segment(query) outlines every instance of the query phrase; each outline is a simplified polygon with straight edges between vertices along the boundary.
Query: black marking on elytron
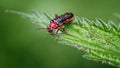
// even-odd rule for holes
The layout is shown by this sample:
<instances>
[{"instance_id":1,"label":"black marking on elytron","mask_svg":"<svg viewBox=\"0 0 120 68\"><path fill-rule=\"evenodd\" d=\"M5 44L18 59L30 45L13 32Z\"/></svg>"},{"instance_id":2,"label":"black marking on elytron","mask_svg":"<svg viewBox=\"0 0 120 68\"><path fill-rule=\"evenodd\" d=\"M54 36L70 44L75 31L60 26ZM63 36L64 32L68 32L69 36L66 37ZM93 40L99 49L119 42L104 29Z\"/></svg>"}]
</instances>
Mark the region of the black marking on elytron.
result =
<instances>
[{"instance_id":1,"label":"black marking on elytron","mask_svg":"<svg viewBox=\"0 0 120 68\"><path fill-rule=\"evenodd\" d=\"M64 21L73 17L73 14L71 13L66 13L63 15L58 16L58 18L55 18L52 20L51 21L55 22L59 25L63 23Z\"/></svg>"}]
</instances>

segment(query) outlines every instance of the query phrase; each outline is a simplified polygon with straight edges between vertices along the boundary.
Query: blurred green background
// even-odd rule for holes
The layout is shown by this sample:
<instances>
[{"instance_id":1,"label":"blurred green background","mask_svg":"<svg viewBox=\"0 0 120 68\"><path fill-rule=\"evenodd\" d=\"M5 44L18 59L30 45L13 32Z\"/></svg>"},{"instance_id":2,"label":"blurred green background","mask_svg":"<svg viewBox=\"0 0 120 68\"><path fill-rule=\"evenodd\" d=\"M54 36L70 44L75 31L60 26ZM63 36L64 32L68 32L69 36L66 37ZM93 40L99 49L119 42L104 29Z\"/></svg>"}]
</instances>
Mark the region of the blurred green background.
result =
<instances>
[{"instance_id":1,"label":"blurred green background","mask_svg":"<svg viewBox=\"0 0 120 68\"><path fill-rule=\"evenodd\" d=\"M57 13L61 14L66 12L68 11L72 12L77 16L82 17L86 17L92 20L95 20L95 18L100 18L107 22L107 20L111 20L118 23L120 22L120 20L116 18L113 14L117 12L118 14L120 11L120 0L0 0L0 68L115 68L115 67L105 64L98 63L91 61L88 60L81 57L83 54L83 52L79 51L75 48L69 47L71 46L62 45L58 43L53 39L50 36L47 32L43 32L35 29L35 27L31 22L31 21L21 18L19 15L9 13L5 13L5 10L9 9L12 10L20 11L28 13L30 13L33 11L31 10L36 10L40 12L40 13L45 12L50 14L53 13Z\"/></svg>"}]
</instances>

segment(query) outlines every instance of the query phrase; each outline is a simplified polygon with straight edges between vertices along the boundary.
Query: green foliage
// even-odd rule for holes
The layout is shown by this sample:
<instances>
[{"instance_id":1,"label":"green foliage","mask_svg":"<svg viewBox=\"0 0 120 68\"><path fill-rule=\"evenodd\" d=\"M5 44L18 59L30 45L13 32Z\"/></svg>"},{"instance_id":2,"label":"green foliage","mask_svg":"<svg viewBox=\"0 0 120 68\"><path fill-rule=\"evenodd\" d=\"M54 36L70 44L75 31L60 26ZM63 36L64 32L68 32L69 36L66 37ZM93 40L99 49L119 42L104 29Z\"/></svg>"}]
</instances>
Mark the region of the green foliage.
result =
<instances>
[{"instance_id":1,"label":"green foliage","mask_svg":"<svg viewBox=\"0 0 120 68\"><path fill-rule=\"evenodd\" d=\"M80 18L76 16L75 16L73 21L69 24L67 24L65 25L66 29L65 27L65 32L61 30L61 34L60 32L59 36L53 35L53 37L55 37L59 43L61 43L65 45L69 45L74 47L85 52L84 56L82 56L90 60L99 61L103 63L107 63L111 65L118 66L119 68L120 62L120 26L115 25L112 21L108 21L108 23L106 23L100 19L96 19L96 21L91 21L85 18ZM36 25L40 28L46 28L46 26L50 23L48 22L52 19L45 13L41 14L35 11L33 11L33 14L28 14L14 11L10 10L7 10L7 12L15 13L20 15L26 18L28 18ZM72 22L77 22L77 24L73 24Z\"/></svg>"}]
</instances>

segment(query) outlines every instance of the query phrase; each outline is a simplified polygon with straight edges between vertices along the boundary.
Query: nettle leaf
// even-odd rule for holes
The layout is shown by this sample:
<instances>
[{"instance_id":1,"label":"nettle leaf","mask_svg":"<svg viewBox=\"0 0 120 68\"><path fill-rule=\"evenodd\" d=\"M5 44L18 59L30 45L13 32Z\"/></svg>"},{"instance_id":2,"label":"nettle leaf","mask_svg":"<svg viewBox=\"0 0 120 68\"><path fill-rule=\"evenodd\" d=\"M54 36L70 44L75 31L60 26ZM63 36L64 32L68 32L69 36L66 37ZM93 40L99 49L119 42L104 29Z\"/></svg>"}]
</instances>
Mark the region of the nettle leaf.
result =
<instances>
[{"instance_id":1,"label":"nettle leaf","mask_svg":"<svg viewBox=\"0 0 120 68\"><path fill-rule=\"evenodd\" d=\"M100 19L96 19L96 21L92 21L87 19L88 18L80 18L76 16L75 16L73 21L71 22L75 22L78 24L74 24L70 23L65 25L66 29L65 27L66 31L65 32L61 30L61 34L60 32L59 36L52 36L56 38L58 42L62 44L71 46L76 48L85 52L84 56L82 57L88 58L86 59L97 61L98 63L98 61L103 63L107 63L111 65L118 66L119 68L120 64L120 24L117 26L114 22L110 21L108 21L108 23L105 22ZM52 18L49 17L46 13L40 14L39 12L35 11L33 11L33 14L29 14L15 11L9 10L6 11L9 12L17 14L29 19L35 24L39 26L39 28L46 28L46 27L49 23L49 22Z\"/></svg>"}]
</instances>

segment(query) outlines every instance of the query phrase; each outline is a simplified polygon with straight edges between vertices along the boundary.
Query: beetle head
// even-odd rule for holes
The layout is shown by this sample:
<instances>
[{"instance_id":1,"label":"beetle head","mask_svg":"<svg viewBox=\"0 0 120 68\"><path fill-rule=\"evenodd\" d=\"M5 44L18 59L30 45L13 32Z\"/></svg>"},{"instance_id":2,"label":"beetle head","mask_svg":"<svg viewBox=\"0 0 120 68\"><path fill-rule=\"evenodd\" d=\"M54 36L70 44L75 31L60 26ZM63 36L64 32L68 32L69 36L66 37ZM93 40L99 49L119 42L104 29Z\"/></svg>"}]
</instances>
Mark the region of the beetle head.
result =
<instances>
[{"instance_id":1,"label":"beetle head","mask_svg":"<svg viewBox=\"0 0 120 68\"><path fill-rule=\"evenodd\" d=\"M50 33L52 33L53 29L51 28L53 27L47 26L47 31Z\"/></svg>"}]
</instances>

